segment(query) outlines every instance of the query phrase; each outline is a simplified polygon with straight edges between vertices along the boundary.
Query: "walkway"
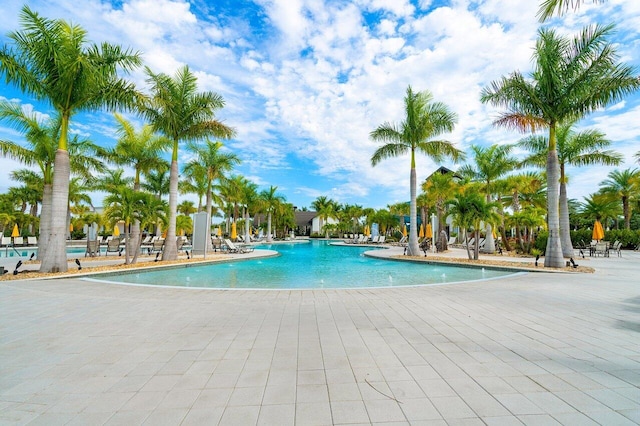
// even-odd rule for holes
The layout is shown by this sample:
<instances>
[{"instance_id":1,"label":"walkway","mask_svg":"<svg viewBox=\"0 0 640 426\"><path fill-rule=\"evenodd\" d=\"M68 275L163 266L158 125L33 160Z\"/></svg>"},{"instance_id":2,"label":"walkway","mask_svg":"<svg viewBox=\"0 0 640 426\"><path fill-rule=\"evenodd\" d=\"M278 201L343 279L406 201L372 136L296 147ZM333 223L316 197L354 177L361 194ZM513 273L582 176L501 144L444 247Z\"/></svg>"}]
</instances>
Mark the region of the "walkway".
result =
<instances>
[{"instance_id":1,"label":"walkway","mask_svg":"<svg viewBox=\"0 0 640 426\"><path fill-rule=\"evenodd\" d=\"M595 274L531 273L511 279L432 287L333 291L216 291L118 286L83 281L78 279L0 282L0 424L90 424L283 425L376 424L545 424L640 424L640 254L624 252L622 257L579 260L597 269Z\"/></svg>"}]
</instances>

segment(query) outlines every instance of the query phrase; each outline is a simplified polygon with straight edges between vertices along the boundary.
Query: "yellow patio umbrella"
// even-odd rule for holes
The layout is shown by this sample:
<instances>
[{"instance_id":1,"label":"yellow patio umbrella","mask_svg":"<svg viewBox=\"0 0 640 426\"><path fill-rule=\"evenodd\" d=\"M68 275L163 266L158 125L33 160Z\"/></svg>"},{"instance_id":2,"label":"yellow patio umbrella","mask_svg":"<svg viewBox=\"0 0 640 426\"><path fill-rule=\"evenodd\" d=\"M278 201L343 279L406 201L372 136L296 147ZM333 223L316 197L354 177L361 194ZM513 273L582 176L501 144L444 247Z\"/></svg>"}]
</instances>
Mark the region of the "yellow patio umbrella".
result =
<instances>
[{"instance_id":1,"label":"yellow patio umbrella","mask_svg":"<svg viewBox=\"0 0 640 426\"><path fill-rule=\"evenodd\" d=\"M406 224L403 224L402 233L403 236L406 237L407 237L407 233Z\"/></svg>"},{"instance_id":2,"label":"yellow patio umbrella","mask_svg":"<svg viewBox=\"0 0 640 426\"><path fill-rule=\"evenodd\" d=\"M365 236L369 236L370 234L370 230L368 226L365 226L364 233Z\"/></svg>"},{"instance_id":3,"label":"yellow patio umbrella","mask_svg":"<svg viewBox=\"0 0 640 426\"><path fill-rule=\"evenodd\" d=\"M74 223L70 223L69 230L71 232L73 232L74 229L73 224Z\"/></svg>"},{"instance_id":4,"label":"yellow patio umbrella","mask_svg":"<svg viewBox=\"0 0 640 426\"><path fill-rule=\"evenodd\" d=\"M594 224L592 236L592 240L593 239L598 241L603 239L604 237L604 230L601 223L597 220L596 220Z\"/></svg>"},{"instance_id":5,"label":"yellow patio umbrella","mask_svg":"<svg viewBox=\"0 0 640 426\"><path fill-rule=\"evenodd\" d=\"M233 240L237 239L237 233L236 224L237 223L233 222L231 228L231 239Z\"/></svg>"},{"instance_id":6,"label":"yellow patio umbrella","mask_svg":"<svg viewBox=\"0 0 640 426\"><path fill-rule=\"evenodd\" d=\"M420 227L419 234L419 238L423 238L425 237L424 228L423 224L421 224Z\"/></svg>"},{"instance_id":7,"label":"yellow patio umbrella","mask_svg":"<svg viewBox=\"0 0 640 426\"><path fill-rule=\"evenodd\" d=\"M19 225L15 224L12 232L11 237L19 237L20 235L19 231L18 226Z\"/></svg>"},{"instance_id":8,"label":"yellow patio umbrella","mask_svg":"<svg viewBox=\"0 0 640 426\"><path fill-rule=\"evenodd\" d=\"M113 231L113 235L114 237L118 237L120 235L120 231L118 226L117 223L114 227Z\"/></svg>"},{"instance_id":9,"label":"yellow patio umbrella","mask_svg":"<svg viewBox=\"0 0 640 426\"><path fill-rule=\"evenodd\" d=\"M217 229L217 233L218 237L221 237L222 236L222 232L221 227L220 225Z\"/></svg>"},{"instance_id":10,"label":"yellow patio umbrella","mask_svg":"<svg viewBox=\"0 0 640 426\"><path fill-rule=\"evenodd\" d=\"M427 223L426 227L425 236L427 238L433 238L433 232L432 227L430 223Z\"/></svg>"}]
</instances>

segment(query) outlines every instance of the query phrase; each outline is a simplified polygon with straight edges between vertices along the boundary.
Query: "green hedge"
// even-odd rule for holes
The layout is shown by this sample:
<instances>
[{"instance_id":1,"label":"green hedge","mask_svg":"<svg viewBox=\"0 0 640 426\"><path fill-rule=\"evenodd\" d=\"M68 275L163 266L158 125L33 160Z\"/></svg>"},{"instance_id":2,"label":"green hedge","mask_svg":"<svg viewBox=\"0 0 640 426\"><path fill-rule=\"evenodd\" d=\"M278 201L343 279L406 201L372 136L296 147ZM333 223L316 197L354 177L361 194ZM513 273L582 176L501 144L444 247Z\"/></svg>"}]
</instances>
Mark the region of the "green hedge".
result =
<instances>
[{"instance_id":1,"label":"green hedge","mask_svg":"<svg viewBox=\"0 0 640 426\"><path fill-rule=\"evenodd\" d=\"M640 243L640 230L613 229L613 230L605 231L605 240L612 243L615 241L621 241L623 249L635 249ZM588 229L580 229L582 230L570 231L571 238L573 247L579 247L581 243L588 244L592 241L592 230ZM548 235L548 231L541 231L538 236L535 242L534 247L540 250L544 253L547 243Z\"/></svg>"}]
</instances>

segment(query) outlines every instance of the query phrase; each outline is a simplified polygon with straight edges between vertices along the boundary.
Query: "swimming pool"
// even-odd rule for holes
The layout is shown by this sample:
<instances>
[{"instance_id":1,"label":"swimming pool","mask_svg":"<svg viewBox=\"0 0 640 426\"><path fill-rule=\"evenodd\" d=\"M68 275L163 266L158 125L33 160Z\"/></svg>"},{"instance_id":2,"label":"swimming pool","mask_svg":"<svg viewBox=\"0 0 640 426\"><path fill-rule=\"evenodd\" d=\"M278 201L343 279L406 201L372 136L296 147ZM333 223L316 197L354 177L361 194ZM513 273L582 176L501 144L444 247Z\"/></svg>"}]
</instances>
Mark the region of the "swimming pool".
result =
<instances>
[{"instance_id":1,"label":"swimming pool","mask_svg":"<svg viewBox=\"0 0 640 426\"><path fill-rule=\"evenodd\" d=\"M277 250L281 255L276 257L159 270L105 275L97 280L142 285L229 289L279 289L358 288L390 287L443 284L464 281L480 280L514 275L513 271L506 271L484 268L470 268L431 264L402 262L366 257L362 253L376 248L372 247L331 246L325 241L314 240L307 244L296 243L258 246L262 248Z\"/></svg>"},{"instance_id":2,"label":"swimming pool","mask_svg":"<svg viewBox=\"0 0 640 426\"><path fill-rule=\"evenodd\" d=\"M37 253L38 248L32 247L21 247L3 247L0 251L0 258L7 258L16 257L14 258L30 257L33 253ZM74 256L84 256L86 251L86 247L82 246L77 246L75 247L67 247L66 250L67 255ZM101 251L104 255L106 249Z\"/></svg>"}]
</instances>

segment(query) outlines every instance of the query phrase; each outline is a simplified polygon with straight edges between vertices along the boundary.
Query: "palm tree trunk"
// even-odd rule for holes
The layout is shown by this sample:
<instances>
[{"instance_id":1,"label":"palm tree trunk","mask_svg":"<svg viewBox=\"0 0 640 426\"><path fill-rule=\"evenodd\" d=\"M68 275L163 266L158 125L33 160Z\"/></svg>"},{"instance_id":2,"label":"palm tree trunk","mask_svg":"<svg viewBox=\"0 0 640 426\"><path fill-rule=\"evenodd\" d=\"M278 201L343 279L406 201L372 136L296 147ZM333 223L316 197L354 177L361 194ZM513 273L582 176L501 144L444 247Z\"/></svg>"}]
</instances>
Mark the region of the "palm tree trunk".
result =
<instances>
[{"instance_id":1,"label":"palm tree trunk","mask_svg":"<svg viewBox=\"0 0 640 426\"><path fill-rule=\"evenodd\" d=\"M418 243L417 224L416 180L417 182L415 166L413 166L414 162L413 158L414 154L412 151L412 166L410 174L410 228L409 232L408 255L413 256L419 256L420 252Z\"/></svg>"},{"instance_id":2,"label":"palm tree trunk","mask_svg":"<svg viewBox=\"0 0 640 426\"><path fill-rule=\"evenodd\" d=\"M268 213L267 232L267 240L265 240L269 243L272 242L271 230L272 224L272 214L270 210Z\"/></svg>"},{"instance_id":3,"label":"palm tree trunk","mask_svg":"<svg viewBox=\"0 0 640 426\"><path fill-rule=\"evenodd\" d=\"M70 172L70 164L68 151L63 149L58 149L55 154L51 206L50 229L48 233L47 249L41 261L40 272L46 273L57 272L65 272L68 270L66 248L66 214L68 201Z\"/></svg>"},{"instance_id":4,"label":"palm tree trunk","mask_svg":"<svg viewBox=\"0 0 640 426\"><path fill-rule=\"evenodd\" d=\"M555 129L552 127L550 131L551 135L549 139L551 144L552 139L554 144L550 148L547 157L546 172L547 170L547 189L548 237L546 249L544 266L560 268L564 267L564 260L559 232L560 225L559 222L559 179L560 175L558 158L555 146Z\"/></svg>"},{"instance_id":5,"label":"palm tree trunk","mask_svg":"<svg viewBox=\"0 0 640 426\"><path fill-rule=\"evenodd\" d=\"M493 228L491 224L487 224L486 227L486 234L484 246L483 251L484 253L488 253L490 254L495 253L495 240L493 236Z\"/></svg>"},{"instance_id":6,"label":"palm tree trunk","mask_svg":"<svg viewBox=\"0 0 640 426\"><path fill-rule=\"evenodd\" d=\"M630 228L630 220L631 218L629 201L628 197L624 196L622 198L623 208L623 212L625 224L625 229L629 230Z\"/></svg>"},{"instance_id":7,"label":"palm tree trunk","mask_svg":"<svg viewBox=\"0 0 640 426\"><path fill-rule=\"evenodd\" d=\"M471 249L470 251L469 244L468 233L466 229L464 229L464 235L465 245L469 260L472 260Z\"/></svg>"},{"instance_id":8,"label":"palm tree trunk","mask_svg":"<svg viewBox=\"0 0 640 426\"><path fill-rule=\"evenodd\" d=\"M131 264L130 259L130 252L128 249L131 238L130 237L130 224L125 223L124 228L125 234L125 265Z\"/></svg>"},{"instance_id":9,"label":"palm tree trunk","mask_svg":"<svg viewBox=\"0 0 640 426\"><path fill-rule=\"evenodd\" d=\"M570 233L570 222L566 184L562 178L560 182L559 203L559 208L560 220L559 224L560 228L561 243L563 255L564 258L569 258L573 257L573 248Z\"/></svg>"},{"instance_id":10,"label":"palm tree trunk","mask_svg":"<svg viewBox=\"0 0 640 426\"><path fill-rule=\"evenodd\" d=\"M473 257L475 261L479 259L479 237L480 235L479 226L476 226L474 232L474 253Z\"/></svg>"},{"instance_id":11,"label":"palm tree trunk","mask_svg":"<svg viewBox=\"0 0 640 426\"><path fill-rule=\"evenodd\" d=\"M176 229L177 197L178 189L178 164L176 159L173 159L171 163L170 178L169 205L169 221L167 229L167 234L165 240L164 248L162 254L162 260L177 260Z\"/></svg>"},{"instance_id":12,"label":"palm tree trunk","mask_svg":"<svg viewBox=\"0 0 640 426\"><path fill-rule=\"evenodd\" d=\"M48 246L49 235L51 227L51 214L52 192L52 184L45 184L43 188L43 192L42 207L40 217L39 234L37 260L42 261L47 250Z\"/></svg>"},{"instance_id":13,"label":"palm tree trunk","mask_svg":"<svg viewBox=\"0 0 640 426\"><path fill-rule=\"evenodd\" d=\"M131 263L133 264L137 263L138 256L141 250L142 240L142 235L140 232L138 236L134 241L135 245L135 249ZM133 235L130 239L134 239Z\"/></svg>"}]
</instances>

